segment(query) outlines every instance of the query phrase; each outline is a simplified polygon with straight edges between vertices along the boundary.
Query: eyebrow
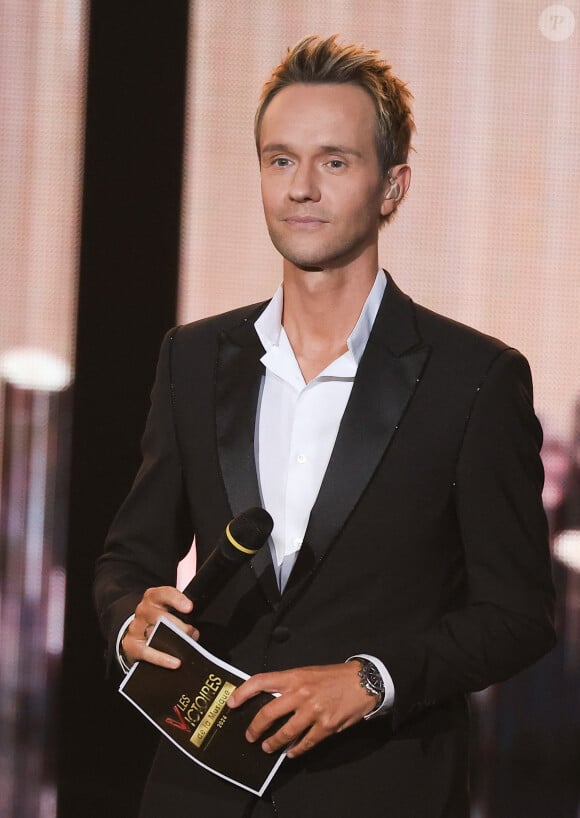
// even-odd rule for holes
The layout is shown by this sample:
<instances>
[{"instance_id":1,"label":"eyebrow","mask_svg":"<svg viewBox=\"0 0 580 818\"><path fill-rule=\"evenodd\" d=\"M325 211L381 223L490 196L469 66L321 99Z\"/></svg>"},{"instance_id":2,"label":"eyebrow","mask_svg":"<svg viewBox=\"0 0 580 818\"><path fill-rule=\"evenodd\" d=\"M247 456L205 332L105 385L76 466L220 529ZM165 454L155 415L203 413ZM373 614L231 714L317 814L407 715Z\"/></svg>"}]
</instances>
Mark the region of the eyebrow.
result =
<instances>
[{"instance_id":1,"label":"eyebrow","mask_svg":"<svg viewBox=\"0 0 580 818\"><path fill-rule=\"evenodd\" d=\"M323 145L318 149L323 153L338 153L350 155L360 158L362 158L362 154L356 149L341 145ZM264 146L261 151L261 154L267 154L276 152L293 153L292 149L287 145L280 143L272 143Z\"/></svg>"},{"instance_id":2,"label":"eyebrow","mask_svg":"<svg viewBox=\"0 0 580 818\"><path fill-rule=\"evenodd\" d=\"M356 149L341 145L326 145L322 146L322 150L326 153L341 153L355 156L362 159L362 154Z\"/></svg>"}]
</instances>

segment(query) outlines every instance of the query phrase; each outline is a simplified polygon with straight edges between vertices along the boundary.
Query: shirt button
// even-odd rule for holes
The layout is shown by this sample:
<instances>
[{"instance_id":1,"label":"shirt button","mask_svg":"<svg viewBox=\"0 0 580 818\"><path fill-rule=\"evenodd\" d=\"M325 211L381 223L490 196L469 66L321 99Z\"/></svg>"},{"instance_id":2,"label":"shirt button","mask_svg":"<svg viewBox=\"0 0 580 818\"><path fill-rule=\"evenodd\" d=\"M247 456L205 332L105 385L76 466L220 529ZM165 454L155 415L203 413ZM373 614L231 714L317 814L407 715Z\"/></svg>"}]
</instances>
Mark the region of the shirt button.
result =
<instances>
[{"instance_id":1,"label":"shirt button","mask_svg":"<svg viewBox=\"0 0 580 818\"><path fill-rule=\"evenodd\" d=\"M303 454L299 454L296 459L299 464L304 464L306 461L306 456Z\"/></svg>"}]
</instances>

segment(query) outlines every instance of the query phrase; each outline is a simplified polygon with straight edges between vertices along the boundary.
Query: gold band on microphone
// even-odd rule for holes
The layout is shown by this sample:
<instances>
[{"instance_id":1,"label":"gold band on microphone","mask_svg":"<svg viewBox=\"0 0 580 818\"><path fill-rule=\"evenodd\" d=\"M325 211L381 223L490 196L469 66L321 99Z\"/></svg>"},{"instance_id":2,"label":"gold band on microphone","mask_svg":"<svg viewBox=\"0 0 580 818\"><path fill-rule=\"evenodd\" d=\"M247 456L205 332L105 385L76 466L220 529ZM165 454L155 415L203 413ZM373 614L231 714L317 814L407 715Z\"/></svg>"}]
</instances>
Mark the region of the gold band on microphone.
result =
<instances>
[{"instance_id":1,"label":"gold band on microphone","mask_svg":"<svg viewBox=\"0 0 580 818\"><path fill-rule=\"evenodd\" d=\"M245 547L236 540L231 533L230 528L230 523L228 523L225 532L228 539L231 544L238 550L245 554L252 555L256 554L258 549L249 549Z\"/></svg>"}]
</instances>

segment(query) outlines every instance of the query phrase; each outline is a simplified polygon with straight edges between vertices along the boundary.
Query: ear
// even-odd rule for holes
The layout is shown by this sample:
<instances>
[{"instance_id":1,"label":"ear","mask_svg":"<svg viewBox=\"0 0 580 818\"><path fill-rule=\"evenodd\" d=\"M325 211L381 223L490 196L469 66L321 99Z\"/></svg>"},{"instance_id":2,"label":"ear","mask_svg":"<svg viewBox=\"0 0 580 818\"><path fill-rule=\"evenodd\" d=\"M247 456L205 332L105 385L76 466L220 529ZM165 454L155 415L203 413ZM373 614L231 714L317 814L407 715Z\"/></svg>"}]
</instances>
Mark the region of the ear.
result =
<instances>
[{"instance_id":1,"label":"ear","mask_svg":"<svg viewBox=\"0 0 580 818\"><path fill-rule=\"evenodd\" d=\"M407 192L411 181L411 167L407 164L399 164L390 168L384 185L384 189L380 212L382 216L388 216L394 211Z\"/></svg>"}]
</instances>

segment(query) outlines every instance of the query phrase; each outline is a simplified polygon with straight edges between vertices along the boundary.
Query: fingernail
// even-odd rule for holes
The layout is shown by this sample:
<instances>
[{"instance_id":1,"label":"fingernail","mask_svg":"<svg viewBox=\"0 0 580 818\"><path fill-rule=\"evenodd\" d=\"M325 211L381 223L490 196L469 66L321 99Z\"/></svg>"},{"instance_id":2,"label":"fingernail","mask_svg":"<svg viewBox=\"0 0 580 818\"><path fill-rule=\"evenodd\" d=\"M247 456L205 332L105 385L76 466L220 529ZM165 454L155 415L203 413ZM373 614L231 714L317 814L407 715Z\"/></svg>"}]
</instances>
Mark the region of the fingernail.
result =
<instances>
[{"instance_id":1,"label":"fingernail","mask_svg":"<svg viewBox=\"0 0 580 818\"><path fill-rule=\"evenodd\" d=\"M253 735L248 731L247 731L245 735L246 739L249 743L253 743L254 741Z\"/></svg>"},{"instance_id":2,"label":"fingernail","mask_svg":"<svg viewBox=\"0 0 580 818\"><path fill-rule=\"evenodd\" d=\"M271 746L266 742L265 741L262 745L262 750L267 753L271 753L272 751Z\"/></svg>"}]
</instances>

